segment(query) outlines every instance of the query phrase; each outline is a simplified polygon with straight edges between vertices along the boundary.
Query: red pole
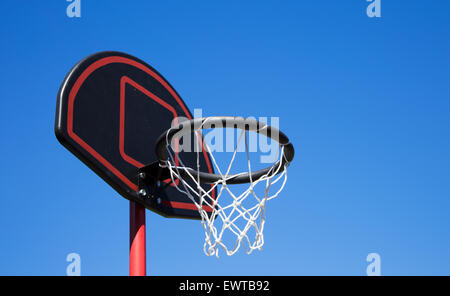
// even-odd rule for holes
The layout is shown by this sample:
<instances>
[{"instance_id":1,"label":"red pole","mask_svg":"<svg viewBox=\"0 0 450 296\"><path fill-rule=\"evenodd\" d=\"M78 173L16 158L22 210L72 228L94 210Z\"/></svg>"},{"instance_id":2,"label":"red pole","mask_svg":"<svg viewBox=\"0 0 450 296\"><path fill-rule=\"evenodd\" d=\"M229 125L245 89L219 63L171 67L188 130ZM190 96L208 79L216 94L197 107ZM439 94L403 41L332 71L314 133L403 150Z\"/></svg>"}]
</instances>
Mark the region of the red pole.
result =
<instances>
[{"instance_id":1,"label":"red pole","mask_svg":"<svg viewBox=\"0 0 450 296\"><path fill-rule=\"evenodd\" d=\"M131 276L146 276L146 245L145 222L145 207L142 206L130 200L130 241L129 274Z\"/></svg>"}]
</instances>

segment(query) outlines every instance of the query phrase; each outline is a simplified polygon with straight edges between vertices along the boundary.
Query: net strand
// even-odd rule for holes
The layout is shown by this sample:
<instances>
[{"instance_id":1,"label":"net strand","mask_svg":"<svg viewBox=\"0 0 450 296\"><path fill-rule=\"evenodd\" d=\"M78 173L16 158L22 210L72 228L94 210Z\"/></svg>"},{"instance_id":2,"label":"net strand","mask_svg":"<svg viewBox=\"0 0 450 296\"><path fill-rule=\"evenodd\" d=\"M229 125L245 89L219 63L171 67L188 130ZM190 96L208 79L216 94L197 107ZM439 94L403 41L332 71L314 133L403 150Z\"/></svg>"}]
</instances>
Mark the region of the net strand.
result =
<instances>
[{"instance_id":1,"label":"net strand","mask_svg":"<svg viewBox=\"0 0 450 296\"><path fill-rule=\"evenodd\" d=\"M197 176L192 175L192 169L186 167L180 157L176 155L168 141L168 132L166 136L166 146L168 157L166 164L173 184L178 191L186 195L196 206L199 212L205 232L204 253L209 256L219 257L219 250L223 249L228 256L234 255L242 245L248 255L257 249L261 250L264 243L263 231L266 219L266 202L278 196L285 186L287 179L287 166L281 161L285 158L283 145L278 147L279 162L274 167L257 179L250 178L249 187L240 194L234 193L227 182L230 178L231 169L236 157L241 140L244 136L245 148L247 160L248 172L251 177L252 168L249 153L247 132L242 130L233 152L230 162L223 173L206 143L202 141L201 130L207 121L206 119L201 126L195 128L194 133L196 138ZM201 186L199 173L200 169L200 149L205 149L221 178L212 184L210 189L206 190ZM227 231L235 236L234 243L224 242L224 235ZM259 196L254 189L260 183L265 185L263 196ZM232 198L232 203L221 205L222 197L226 193ZM256 203L252 206L246 208L243 204L251 195ZM282 180L281 184L274 194L269 192L272 186L276 184ZM254 238L249 237L249 229L254 229ZM241 221L244 226L240 228L237 223ZM216 190L216 196L211 195ZM196 185L193 188L192 183Z\"/></svg>"}]
</instances>

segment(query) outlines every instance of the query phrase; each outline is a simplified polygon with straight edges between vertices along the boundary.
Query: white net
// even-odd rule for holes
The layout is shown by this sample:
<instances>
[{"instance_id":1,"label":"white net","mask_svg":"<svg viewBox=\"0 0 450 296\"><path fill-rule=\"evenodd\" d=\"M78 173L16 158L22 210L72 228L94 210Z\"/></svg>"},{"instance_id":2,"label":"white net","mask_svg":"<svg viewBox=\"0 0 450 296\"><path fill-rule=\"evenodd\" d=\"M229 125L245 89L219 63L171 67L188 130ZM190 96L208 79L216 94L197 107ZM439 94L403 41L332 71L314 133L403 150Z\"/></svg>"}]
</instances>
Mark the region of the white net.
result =
<instances>
[{"instance_id":1,"label":"white net","mask_svg":"<svg viewBox=\"0 0 450 296\"><path fill-rule=\"evenodd\" d=\"M202 140L201 133L202 125L195 130L196 143L208 152L213 163L217 174L221 176L219 181L214 182L210 187L201 186L199 173L200 169L200 149L196 149L197 153L197 174L193 173L192 168L185 167L182 160L176 155L170 145L166 146L169 158L166 163L173 183L177 189L191 199L197 207L201 217L205 233L204 251L207 256L219 256L220 247L230 256L236 253L242 244L247 254L252 253L255 249L261 250L264 243L263 231L266 218L266 206L268 201L278 196L287 182L287 167L282 160L285 156L284 151L284 146L279 145L278 158L269 171L256 179L251 179L252 169L248 147L247 132L242 130L229 163L224 170L220 168L213 154ZM250 173L250 182L246 186L244 192L236 193L232 184L226 184L233 176L230 172L243 136L245 140L245 150L249 171L241 174Z\"/></svg>"}]
</instances>

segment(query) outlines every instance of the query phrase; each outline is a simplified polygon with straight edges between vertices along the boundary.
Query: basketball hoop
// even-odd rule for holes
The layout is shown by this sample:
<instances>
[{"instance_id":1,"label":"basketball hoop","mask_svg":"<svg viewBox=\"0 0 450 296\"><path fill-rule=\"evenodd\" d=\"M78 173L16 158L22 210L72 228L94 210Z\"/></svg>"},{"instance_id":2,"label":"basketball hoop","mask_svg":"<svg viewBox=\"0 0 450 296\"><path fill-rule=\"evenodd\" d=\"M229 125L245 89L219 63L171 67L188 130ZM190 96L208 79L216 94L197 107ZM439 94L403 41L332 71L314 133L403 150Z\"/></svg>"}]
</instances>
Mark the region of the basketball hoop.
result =
<instances>
[{"instance_id":1,"label":"basketball hoop","mask_svg":"<svg viewBox=\"0 0 450 296\"><path fill-rule=\"evenodd\" d=\"M260 251L264 243L263 232L266 215L266 202L278 196L284 187L287 180L287 169L294 156L294 149L287 136L275 128L253 119L246 119L239 117L208 117L185 121L171 128L161 135L156 143L156 152L160 168L168 170L172 182L178 191L186 195L196 206L201 218L205 233L204 253L209 256L219 255L219 247L223 248L227 255L231 256L237 252L241 245L245 246L247 254L258 248ZM203 141L201 130L219 127L241 130L237 145L235 147L231 161L225 169L219 167L213 154ZM271 166L260 170L252 171L249 153L247 132L254 132L276 141L279 145L278 158ZM196 143L197 165L195 169L185 165L173 145L179 138L193 133L197 139ZM231 166L235 160L238 148L244 135L245 149L248 165L248 171L230 175ZM208 153L218 174L201 171L199 159L203 148ZM248 188L241 193L234 192L232 185L248 183ZM224 236L227 232L233 235L234 244L226 244ZM255 189L258 184L262 185L264 189L262 194L258 194ZM211 188L206 189L200 184L211 184ZM223 195L227 195L231 198L227 202ZM254 202L247 206L249 200ZM250 229L254 235L250 235Z\"/></svg>"},{"instance_id":2,"label":"basketball hoop","mask_svg":"<svg viewBox=\"0 0 450 296\"><path fill-rule=\"evenodd\" d=\"M266 207L266 202L279 194L286 182L287 175L286 170L294 155L294 150L287 137L276 129L254 120L232 117L214 117L197 119L181 122L181 118L193 119L192 114L186 103L167 80L154 68L140 59L122 52L106 51L92 54L78 62L65 77L58 92L55 119L55 134L59 142L99 176L119 194L130 201L130 275L146 275L145 220L145 208L167 218L201 219L205 232L204 252L208 255L218 255L221 247L230 255L234 254L242 244L247 248L247 254L262 247ZM233 144L235 130L241 130L238 143L227 146L227 152L234 152L230 163L222 171L218 165L224 158L222 154L214 159L215 146L210 145L211 150L203 143L202 130L213 128L216 133L219 126L233 128ZM253 153L251 131L271 139L270 155L264 155L260 162L265 164L270 157L271 167L252 169L249 150ZM189 134L197 140L187 143L178 141L179 136ZM240 164L235 152L246 152L247 160ZM234 167L239 174L230 173L233 162L241 166L238 170ZM149 153L148 147L156 147L156 153ZM238 150L239 145L245 141L245 149ZM265 145L258 150L266 154ZM184 146L178 152L177 146ZM97 113L103 116L90 116ZM275 153L277 160L272 159Z\"/></svg>"}]
</instances>

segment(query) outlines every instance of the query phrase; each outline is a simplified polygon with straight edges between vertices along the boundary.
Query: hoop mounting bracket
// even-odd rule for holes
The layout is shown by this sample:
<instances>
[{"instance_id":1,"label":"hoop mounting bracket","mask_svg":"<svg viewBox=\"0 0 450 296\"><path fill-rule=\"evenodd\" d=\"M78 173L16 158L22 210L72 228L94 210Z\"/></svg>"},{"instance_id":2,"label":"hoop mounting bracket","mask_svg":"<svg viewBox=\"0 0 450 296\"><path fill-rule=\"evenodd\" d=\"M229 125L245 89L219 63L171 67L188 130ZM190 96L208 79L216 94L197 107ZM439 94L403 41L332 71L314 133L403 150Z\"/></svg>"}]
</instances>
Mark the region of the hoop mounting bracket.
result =
<instances>
[{"instance_id":1,"label":"hoop mounting bracket","mask_svg":"<svg viewBox=\"0 0 450 296\"><path fill-rule=\"evenodd\" d=\"M155 162L138 169L138 194L143 197L150 198L158 197L162 199L164 195L162 195L165 184L159 180L170 179L170 174L169 170L161 167L158 162Z\"/></svg>"}]
</instances>

